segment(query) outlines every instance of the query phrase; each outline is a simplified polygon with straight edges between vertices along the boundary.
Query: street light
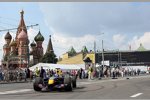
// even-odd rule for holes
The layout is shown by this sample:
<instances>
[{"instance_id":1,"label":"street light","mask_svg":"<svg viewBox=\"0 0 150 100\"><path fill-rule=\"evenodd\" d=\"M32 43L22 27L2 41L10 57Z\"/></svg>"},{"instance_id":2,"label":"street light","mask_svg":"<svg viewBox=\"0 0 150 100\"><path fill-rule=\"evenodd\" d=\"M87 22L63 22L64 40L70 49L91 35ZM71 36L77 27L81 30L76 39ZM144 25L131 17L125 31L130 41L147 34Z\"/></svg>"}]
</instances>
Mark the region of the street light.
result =
<instances>
[{"instance_id":1,"label":"street light","mask_svg":"<svg viewBox=\"0 0 150 100\"><path fill-rule=\"evenodd\" d=\"M96 54L96 41L94 41L94 51ZM100 33L96 35L98 36L97 37L103 34L105 33Z\"/></svg>"},{"instance_id":2,"label":"street light","mask_svg":"<svg viewBox=\"0 0 150 100\"><path fill-rule=\"evenodd\" d=\"M101 79L101 66L99 66L99 79ZM102 51L103 51L103 40L102 41ZM102 60L104 58L103 53L103 52L102 53ZM99 35L99 36L105 33L101 33L97 35ZM96 59L95 60L95 66L96 64ZM96 50L96 45L95 48ZM96 56L94 57L96 58ZM99 52L98 51L98 53L99 53ZM95 55L96 55L96 54L95 53Z\"/></svg>"},{"instance_id":3,"label":"street light","mask_svg":"<svg viewBox=\"0 0 150 100\"><path fill-rule=\"evenodd\" d=\"M104 66L104 52L103 43L103 39L102 42L102 56L103 68Z\"/></svg>"},{"instance_id":4,"label":"street light","mask_svg":"<svg viewBox=\"0 0 150 100\"><path fill-rule=\"evenodd\" d=\"M120 52L118 48L118 66L122 67L122 59L121 50Z\"/></svg>"},{"instance_id":5,"label":"street light","mask_svg":"<svg viewBox=\"0 0 150 100\"><path fill-rule=\"evenodd\" d=\"M100 67L99 70L99 79L101 79L101 74L103 70L101 69L104 67L104 54L103 43L103 39L102 42L102 62L101 66L98 67ZM102 68L101 67L102 65Z\"/></svg>"}]
</instances>

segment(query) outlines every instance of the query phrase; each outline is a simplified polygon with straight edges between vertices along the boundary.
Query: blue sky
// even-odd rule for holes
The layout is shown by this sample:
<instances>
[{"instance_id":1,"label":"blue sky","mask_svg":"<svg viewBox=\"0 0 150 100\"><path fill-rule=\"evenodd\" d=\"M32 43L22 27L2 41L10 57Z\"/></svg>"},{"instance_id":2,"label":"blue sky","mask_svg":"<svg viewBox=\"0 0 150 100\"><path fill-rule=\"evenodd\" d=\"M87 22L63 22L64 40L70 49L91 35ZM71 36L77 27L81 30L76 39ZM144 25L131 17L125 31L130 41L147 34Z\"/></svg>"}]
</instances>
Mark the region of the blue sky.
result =
<instances>
[{"instance_id":1,"label":"blue sky","mask_svg":"<svg viewBox=\"0 0 150 100\"><path fill-rule=\"evenodd\" d=\"M25 13L24 16L25 21L26 25L39 24L40 26L40 28L41 32L46 33L50 32L48 31L48 27L45 24L43 15L39 8L39 7L38 3L24 3L14 2L10 2L8 3L0 3L0 9L1 7L0 13L1 17L0 15L0 20L2 23L1 22L0 26L4 26L2 27L0 27L2 29L6 28L5 27L9 28L7 27L12 28L18 26L20 19L20 11L23 9ZM39 30L39 27L33 27L37 30ZM8 24L3 24L3 23L7 23Z\"/></svg>"},{"instance_id":2,"label":"blue sky","mask_svg":"<svg viewBox=\"0 0 150 100\"><path fill-rule=\"evenodd\" d=\"M104 41L104 48L107 50L117 50L115 49L127 50L129 49L129 45L131 45L132 50L136 50L141 42L145 47L145 48L150 49L149 43L150 33L150 3L146 2L135 2L137 3L131 2L92 2L87 3L85 2L44 2L46 3L38 2L26 2L28 3L22 2L0 2L0 29L17 27L19 23L20 18L20 14L19 12L23 9L25 13L24 18L27 25L35 24L39 24L41 26L32 28L34 29L29 29L28 33L30 37L30 41L32 41L34 37L37 33L39 29L45 38L43 46L46 51L49 35L51 34L55 52L57 56L59 56L64 53L68 51L72 45L76 51L80 51L85 44L89 50L93 50L93 42L96 41L97 46L97 50L101 50L101 44L102 38ZM1 32L2 36L1 39L5 42L3 38L6 32ZM15 36L15 31L11 33ZM103 36L99 34L104 33ZM1 50L0 54L2 55L2 50ZM2 49L2 46L0 48Z\"/></svg>"}]
</instances>

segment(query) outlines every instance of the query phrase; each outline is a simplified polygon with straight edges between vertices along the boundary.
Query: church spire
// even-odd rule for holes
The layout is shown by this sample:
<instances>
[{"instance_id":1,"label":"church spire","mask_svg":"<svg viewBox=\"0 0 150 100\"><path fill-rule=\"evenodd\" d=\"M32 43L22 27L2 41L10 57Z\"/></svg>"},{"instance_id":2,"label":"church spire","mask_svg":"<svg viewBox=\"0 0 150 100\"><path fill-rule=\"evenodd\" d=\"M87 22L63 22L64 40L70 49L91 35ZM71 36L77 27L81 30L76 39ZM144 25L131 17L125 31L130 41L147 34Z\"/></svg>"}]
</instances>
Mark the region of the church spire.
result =
<instances>
[{"instance_id":1,"label":"church spire","mask_svg":"<svg viewBox=\"0 0 150 100\"><path fill-rule=\"evenodd\" d=\"M16 39L17 38L19 34L22 30L23 29L27 34L27 30L24 20L24 11L23 10L19 13L21 14L21 18L17 31Z\"/></svg>"},{"instance_id":2,"label":"church spire","mask_svg":"<svg viewBox=\"0 0 150 100\"><path fill-rule=\"evenodd\" d=\"M23 18L24 11L23 10L19 13L21 14L21 18Z\"/></svg>"},{"instance_id":3,"label":"church spire","mask_svg":"<svg viewBox=\"0 0 150 100\"><path fill-rule=\"evenodd\" d=\"M46 53L52 53L53 52L53 48L51 40L51 34L50 36L47 48Z\"/></svg>"}]
</instances>

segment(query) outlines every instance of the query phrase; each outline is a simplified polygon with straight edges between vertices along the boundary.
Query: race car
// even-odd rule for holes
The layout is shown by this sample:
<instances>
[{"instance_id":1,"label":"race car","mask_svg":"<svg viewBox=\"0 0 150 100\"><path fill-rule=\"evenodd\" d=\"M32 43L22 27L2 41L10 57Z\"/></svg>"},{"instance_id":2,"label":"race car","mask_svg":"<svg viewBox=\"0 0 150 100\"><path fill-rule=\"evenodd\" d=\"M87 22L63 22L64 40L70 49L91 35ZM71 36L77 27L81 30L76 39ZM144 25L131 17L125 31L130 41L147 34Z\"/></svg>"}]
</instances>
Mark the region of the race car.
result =
<instances>
[{"instance_id":1,"label":"race car","mask_svg":"<svg viewBox=\"0 0 150 100\"><path fill-rule=\"evenodd\" d=\"M68 74L67 74L62 77L55 77L57 76L50 77L46 79L42 79L41 77L36 77L33 83L33 89L36 91L48 91L59 90L72 91L73 88L76 88L76 77L74 76L72 76Z\"/></svg>"}]
</instances>

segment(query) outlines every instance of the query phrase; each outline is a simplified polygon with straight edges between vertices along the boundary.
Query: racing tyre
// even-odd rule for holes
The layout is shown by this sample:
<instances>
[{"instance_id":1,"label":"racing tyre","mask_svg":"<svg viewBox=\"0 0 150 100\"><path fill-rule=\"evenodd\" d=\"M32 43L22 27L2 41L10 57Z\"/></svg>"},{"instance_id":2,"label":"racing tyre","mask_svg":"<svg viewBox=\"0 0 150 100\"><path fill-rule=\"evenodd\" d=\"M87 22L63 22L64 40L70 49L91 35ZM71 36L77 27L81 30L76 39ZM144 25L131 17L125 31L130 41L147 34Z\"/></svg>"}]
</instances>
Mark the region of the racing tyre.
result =
<instances>
[{"instance_id":1,"label":"racing tyre","mask_svg":"<svg viewBox=\"0 0 150 100\"><path fill-rule=\"evenodd\" d=\"M72 78L72 84L73 88L74 88L78 87L76 85L76 77L74 75Z\"/></svg>"},{"instance_id":2,"label":"racing tyre","mask_svg":"<svg viewBox=\"0 0 150 100\"><path fill-rule=\"evenodd\" d=\"M64 80L64 84L68 84L65 86L65 90L68 91L72 91L72 85L71 78L69 77L65 77Z\"/></svg>"},{"instance_id":3,"label":"racing tyre","mask_svg":"<svg viewBox=\"0 0 150 100\"><path fill-rule=\"evenodd\" d=\"M35 91L41 91L42 88L39 87L39 84L43 84L43 81L41 77L36 77L34 82L33 83L33 87Z\"/></svg>"}]
</instances>

